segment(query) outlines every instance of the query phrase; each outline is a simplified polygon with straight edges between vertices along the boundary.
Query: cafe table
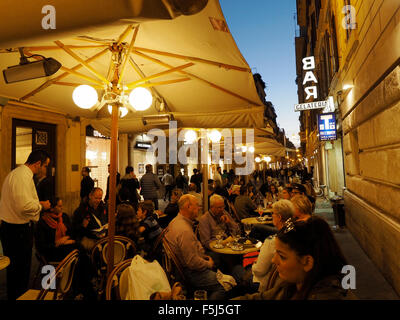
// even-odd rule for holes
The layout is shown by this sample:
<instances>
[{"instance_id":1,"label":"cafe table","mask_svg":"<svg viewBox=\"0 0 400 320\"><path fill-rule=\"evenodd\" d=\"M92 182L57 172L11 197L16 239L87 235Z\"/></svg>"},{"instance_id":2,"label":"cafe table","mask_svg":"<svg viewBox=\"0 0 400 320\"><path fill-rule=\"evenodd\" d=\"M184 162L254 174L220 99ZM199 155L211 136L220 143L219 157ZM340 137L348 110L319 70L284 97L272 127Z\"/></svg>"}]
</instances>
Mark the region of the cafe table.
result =
<instances>
[{"instance_id":1,"label":"cafe table","mask_svg":"<svg viewBox=\"0 0 400 320\"><path fill-rule=\"evenodd\" d=\"M260 217L250 217L241 220L241 223L246 224L253 224L251 225L258 224L273 225L272 218L267 217L263 217L261 221Z\"/></svg>"},{"instance_id":2,"label":"cafe table","mask_svg":"<svg viewBox=\"0 0 400 320\"><path fill-rule=\"evenodd\" d=\"M0 270L5 269L10 263L10 259L6 256L4 256L0 255Z\"/></svg>"},{"instance_id":3,"label":"cafe table","mask_svg":"<svg viewBox=\"0 0 400 320\"><path fill-rule=\"evenodd\" d=\"M210 249L216 253L234 255L241 255L257 251L259 250L259 247L256 246L256 244L248 245L243 245L243 250L234 250L227 246L226 245L225 243L224 248L219 249L215 248L214 247L217 241L215 240L214 240L210 242Z\"/></svg>"}]
</instances>

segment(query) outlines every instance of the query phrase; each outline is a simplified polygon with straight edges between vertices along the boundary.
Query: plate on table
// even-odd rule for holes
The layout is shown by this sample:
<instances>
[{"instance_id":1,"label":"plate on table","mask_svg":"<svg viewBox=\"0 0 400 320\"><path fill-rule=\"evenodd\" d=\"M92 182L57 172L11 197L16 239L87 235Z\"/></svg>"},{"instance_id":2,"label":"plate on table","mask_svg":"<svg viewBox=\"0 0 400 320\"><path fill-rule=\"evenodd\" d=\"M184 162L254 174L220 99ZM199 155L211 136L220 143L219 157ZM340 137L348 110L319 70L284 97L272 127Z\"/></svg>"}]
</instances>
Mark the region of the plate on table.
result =
<instances>
[{"instance_id":1,"label":"plate on table","mask_svg":"<svg viewBox=\"0 0 400 320\"><path fill-rule=\"evenodd\" d=\"M247 238L240 238L238 242L244 246L244 248L250 248L255 246L255 245L258 241L257 239L251 238L245 239Z\"/></svg>"}]
</instances>

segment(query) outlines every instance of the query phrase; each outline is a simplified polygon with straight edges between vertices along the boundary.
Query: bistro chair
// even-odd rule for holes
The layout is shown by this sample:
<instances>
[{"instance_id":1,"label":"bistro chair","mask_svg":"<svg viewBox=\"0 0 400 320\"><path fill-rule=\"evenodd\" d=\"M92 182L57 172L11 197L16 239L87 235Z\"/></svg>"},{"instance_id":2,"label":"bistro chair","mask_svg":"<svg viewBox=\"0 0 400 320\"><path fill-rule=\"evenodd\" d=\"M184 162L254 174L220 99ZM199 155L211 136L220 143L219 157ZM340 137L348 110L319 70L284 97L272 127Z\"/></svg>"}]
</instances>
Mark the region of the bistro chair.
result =
<instances>
[{"instance_id":1,"label":"bistro chair","mask_svg":"<svg viewBox=\"0 0 400 320\"><path fill-rule=\"evenodd\" d=\"M103 297L105 286L107 279L108 251L108 238L106 237L101 239L96 243L91 252L91 261L96 271L96 289L99 300ZM128 258L132 258L136 253L136 247L134 241L129 238L122 236L114 236L114 260L113 265L115 266L123 261Z\"/></svg>"},{"instance_id":2,"label":"bistro chair","mask_svg":"<svg viewBox=\"0 0 400 320\"><path fill-rule=\"evenodd\" d=\"M31 289L26 292L16 300L51 300L49 293L53 293L53 297L52 300L64 300L64 299L70 291L75 270L75 268L79 258L79 252L77 248L71 252L60 262L55 271L55 274L49 279L49 283L55 282L55 290L50 287L46 289L42 288L41 290Z\"/></svg>"},{"instance_id":3,"label":"bistro chair","mask_svg":"<svg viewBox=\"0 0 400 320\"><path fill-rule=\"evenodd\" d=\"M109 276L107 280L105 292L106 296L106 300L124 300L128 293L129 277L128 279L129 273L129 267L132 261L132 258L125 260L116 266L112 271Z\"/></svg>"},{"instance_id":4,"label":"bistro chair","mask_svg":"<svg viewBox=\"0 0 400 320\"><path fill-rule=\"evenodd\" d=\"M47 259L41 254L37 251L35 252L35 256L39 263L38 262L38 267L36 271L35 276L33 280L32 286L35 288L40 286L41 273L43 266L48 265L52 265L56 268L59 265L60 261L47 261Z\"/></svg>"},{"instance_id":5,"label":"bistro chair","mask_svg":"<svg viewBox=\"0 0 400 320\"><path fill-rule=\"evenodd\" d=\"M162 239L163 249L163 254L162 265L166 273L171 286L176 282L181 282L186 283L185 278L183 271L183 267L165 238Z\"/></svg>"},{"instance_id":6,"label":"bistro chair","mask_svg":"<svg viewBox=\"0 0 400 320\"><path fill-rule=\"evenodd\" d=\"M156 239L153 244L153 246L149 254L148 255L148 259L152 261L155 259L160 263L161 266L162 262L162 240L168 230L168 229L166 226L160 234Z\"/></svg>"}]
</instances>

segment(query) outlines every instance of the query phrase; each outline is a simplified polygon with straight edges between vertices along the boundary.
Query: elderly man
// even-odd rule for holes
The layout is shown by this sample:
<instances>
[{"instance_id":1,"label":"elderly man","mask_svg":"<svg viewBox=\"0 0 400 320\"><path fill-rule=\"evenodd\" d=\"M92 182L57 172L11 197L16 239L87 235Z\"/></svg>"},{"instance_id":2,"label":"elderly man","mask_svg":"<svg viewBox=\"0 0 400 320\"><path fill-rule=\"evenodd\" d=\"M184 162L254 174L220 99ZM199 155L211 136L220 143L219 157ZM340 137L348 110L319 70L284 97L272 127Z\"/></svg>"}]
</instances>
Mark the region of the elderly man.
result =
<instances>
[{"instance_id":1,"label":"elderly man","mask_svg":"<svg viewBox=\"0 0 400 320\"><path fill-rule=\"evenodd\" d=\"M33 223L38 221L42 209L46 210L50 208L50 203L48 200L42 201L38 198L33 178L35 174L44 176L50 161L50 156L47 152L40 150L36 150L31 152L25 164L18 167L10 172L6 177L4 181L1 193L0 208L0 218L1 222L0 233L0 237L4 254L10 258L10 264L7 270L7 292L9 300L15 300L28 289L31 264L31 260L33 243Z\"/></svg>"},{"instance_id":2,"label":"elderly man","mask_svg":"<svg viewBox=\"0 0 400 320\"><path fill-rule=\"evenodd\" d=\"M80 206L76 209L73 215L72 224L74 238L88 251L92 249L97 240L105 236L107 231L108 224L107 223L108 219L106 207L102 201L103 193L102 189L95 187L89 194L89 198L87 201L81 202Z\"/></svg>"},{"instance_id":3,"label":"elderly man","mask_svg":"<svg viewBox=\"0 0 400 320\"><path fill-rule=\"evenodd\" d=\"M221 196L216 194L210 197L210 210L203 215L199 220L199 230L200 240L204 247L210 250L210 242L216 239L215 235L216 229L220 228L224 231L227 236L235 230L239 230L239 226L233 219L228 212L223 209L225 209L224 198Z\"/></svg>"},{"instance_id":4,"label":"elderly man","mask_svg":"<svg viewBox=\"0 0 400 320\"><path fill-rule=\"evenodd\" d=\"M205 250L193 231L193 223L197 217L199 208L197 198L191 195L187 194L181 197L178 203L179 207L179 213L171 222L166 233L165 238L176 255L182 266L185 277L190 285L195 289L202 289L207 291L209 300L224 299L226 295L225 290L218 281L216 276L216 272L212 271L214 264L213 259L205 254Z\"/></svg>"}]
</instances>

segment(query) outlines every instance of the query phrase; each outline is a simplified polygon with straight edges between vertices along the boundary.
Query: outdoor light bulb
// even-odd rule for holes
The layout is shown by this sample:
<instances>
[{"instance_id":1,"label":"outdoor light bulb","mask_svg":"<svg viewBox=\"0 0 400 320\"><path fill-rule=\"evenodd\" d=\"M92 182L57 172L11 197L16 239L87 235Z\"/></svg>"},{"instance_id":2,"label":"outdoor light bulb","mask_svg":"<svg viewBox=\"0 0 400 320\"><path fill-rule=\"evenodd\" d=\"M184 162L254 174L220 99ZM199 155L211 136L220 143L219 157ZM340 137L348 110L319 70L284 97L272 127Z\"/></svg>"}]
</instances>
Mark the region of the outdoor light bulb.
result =
<instances>
[{"instance_id":1,"label":"outdoor light bulb","mask_svg":"<svg viewBox=\"0 0 400 320\"><path fill-rule=\"evenodd\" d=\"M98 99L98 95L96 90L92 87L88 85L80 85L74 89L72 97L75 104L79 107L85 109L89 109L97 103Z\"/></svg>"},{"instance_id":2,"label":"outdoor light bulb","mask_svg":"<svg viewBox=\"0 0 400 320\"><path fill-rule=\"evenodd\" d=\"M128 111L129 110L125 107L119 107L119 116L122 118L127 115ZM112 105L108 105L108 111L111 115L112 113Z\"/></svg>"},{"instance_id":3,"label":"outdoor light bulb","mask_svg":"<svg viewBox=\"0 0 400 320\"><path fill-rule=\"evenodd\" d=\"M255 148L251 146L250 148L249 146L249 151L250 153L254 153L255 152Z\"/></svg>"},{"instance_id":4,"label":"outdoor light bulb","mask_svg":"<svg viewBox=\"0 0 400 320\"><path fill-rule=\"evenodd\" d=\"M121 107L119 108L120 112L120 117L122 118L128 114L128 109L125 107Z\"/></svg>"},{"instance_id":5,"label":"outdoor light bulb","mask_svg":"<svg viewBox=\"0 0 400 320\"><path fill-rule=\"evenodd\" d=\"M210 140L215 143L219 142L221 139L221 133L217 130L213 130L209 135Z\"/></svg>"},{"instance_id":6,"label":"outdoor light bulb","mask_svg":"<svg viewBox=\"0 0 400 320\"><path fill-rule=\"evenodd\" d=\"M256 157L255 160L258 164L259 163L261 162L261 158L260 157Z\"/></svg>"},{"instance_id":7,"label":"outdoor light bulb","mask_svg":"<svg viewBox=\"0 0 400 320\"><path fill-rule=\"evenodd\" d=\"M186 141L190 144L194 143L197 139L197 135L195 131L193 130L187 130L185 134L185 141Z\"/></svg>"},{"instance_id":8,"label":"outdoor light bulb","mask_svg":"<svg viewBox=\"0 0 400 320\"><path fill-rule=\"evenodd\" d=\"M129 95L129 102L135 110L139 111L143 111L147 109L151 106L153 98L149 90L146 89L142 87L138 87L134 89L133 89Z\"/></svg>"}]
</instances>

